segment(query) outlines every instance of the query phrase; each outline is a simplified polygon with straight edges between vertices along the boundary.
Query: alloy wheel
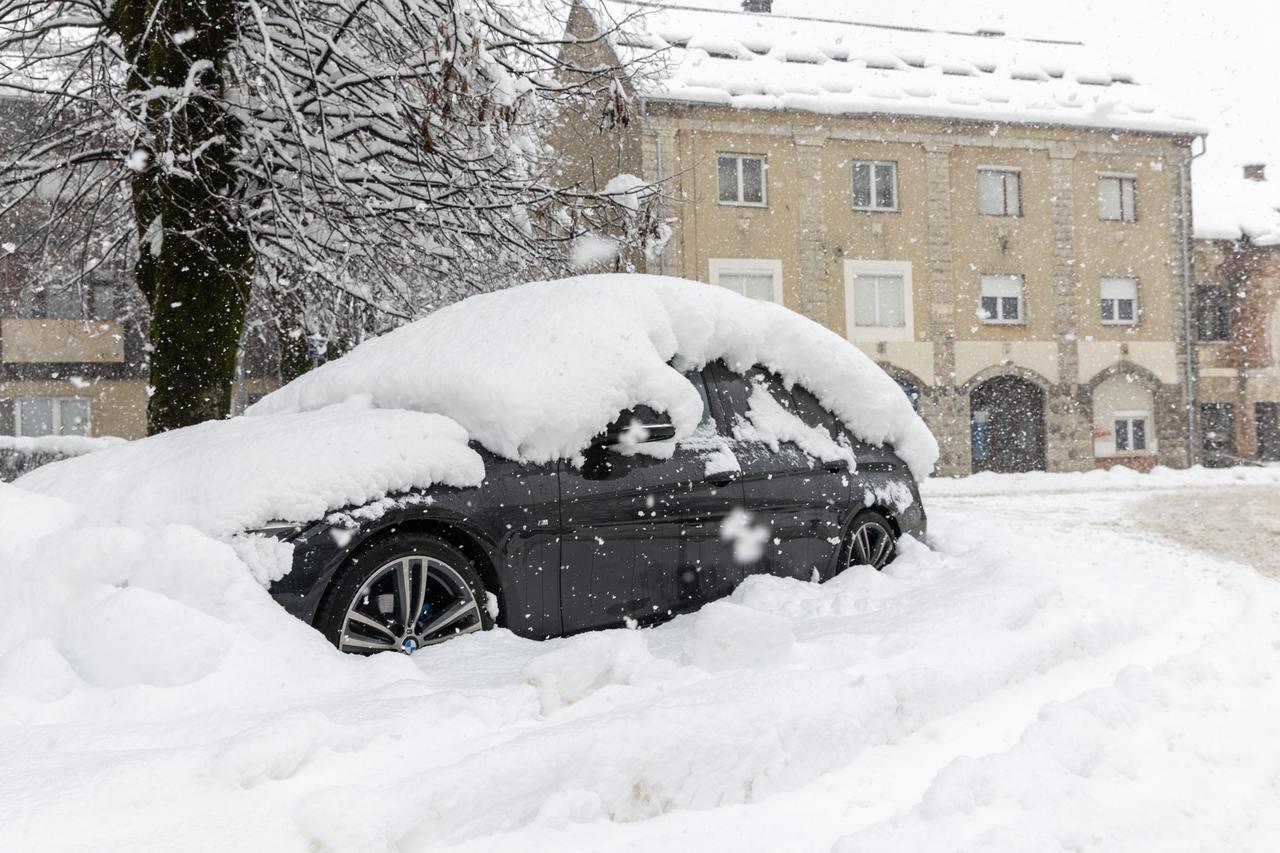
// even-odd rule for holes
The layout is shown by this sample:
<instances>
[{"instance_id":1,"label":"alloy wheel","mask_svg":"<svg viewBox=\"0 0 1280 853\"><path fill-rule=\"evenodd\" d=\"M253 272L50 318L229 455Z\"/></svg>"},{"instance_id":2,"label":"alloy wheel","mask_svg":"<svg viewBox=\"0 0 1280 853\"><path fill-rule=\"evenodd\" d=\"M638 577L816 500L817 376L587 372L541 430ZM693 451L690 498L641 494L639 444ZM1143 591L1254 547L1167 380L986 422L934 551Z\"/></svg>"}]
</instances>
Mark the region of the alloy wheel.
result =
<instances>
[{"instance_id":1,"label":"alloy wheel","mask_svg":"<svg viewBox=\"0 0 1280 853\"><path fill-rule=\"evenodd\" d=\"M425 646L432 645L462 634L481 630L483 626L481 607L472 588L454 568L434 557L411 555L396 558L375 570L354 595L345 612L338 644L341 651L368 654L381 651L398 651L409 654Z\"/></svg>"},{"instance_id":2,"label":"alloy wheel","mask_svg":"<svg viewBox=\"0 0 1280 853\"><path fill-rule=\"evenodd\" d=\"M884 525L873 520L866 520L859 524L852 535L849 566L862 565L871 566L878 570L882 569L894 556L895 545L892 533Z\"/></svg>"}]
</instances>

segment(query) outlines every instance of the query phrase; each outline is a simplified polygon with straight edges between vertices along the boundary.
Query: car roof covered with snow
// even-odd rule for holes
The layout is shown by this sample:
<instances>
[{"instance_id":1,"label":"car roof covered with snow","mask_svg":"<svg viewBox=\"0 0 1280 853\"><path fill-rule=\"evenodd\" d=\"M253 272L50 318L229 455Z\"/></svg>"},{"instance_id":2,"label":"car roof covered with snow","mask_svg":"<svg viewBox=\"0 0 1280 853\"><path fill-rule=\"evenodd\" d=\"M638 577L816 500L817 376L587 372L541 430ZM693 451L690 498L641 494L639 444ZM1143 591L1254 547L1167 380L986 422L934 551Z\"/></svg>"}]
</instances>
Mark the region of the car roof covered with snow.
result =
<instances>
[{"instance_id":1,"label":"car roof covered with snow","mask_svg":"<svg viewBox=\"0 0 1280 853\"><path fill-rule=\"evenodd\" d=\"M723 288L670 277L602 274L527 284L469 298L360 345L343 357L306 374L251 406L247 414L257 416L315 409L367 394L375 406L434 412L453 418L487 449L513 460L535 463L575 457L623 410L643 404L669 414L680 438L693 433L702 414L702 398L674 365L696 367L719 359L740 372L758 364L809 390L863 442L891 445L918 478L928 475L937 457L937 443L897 384L866 355L838 334L780 305L749 299Z\"/></svg>"},{"instance_id":2,"label":"car roof covered with snow","mask_svg":"<svg viewBox=\"0 0 1280 853\"><path fill-rule=\"evenodd\" d=\"M591 6L603 31L618 30L614 43L623 60L658 54L666 60L666 70L638 81L641 95L652 100L724 105L739 108L804 111L828 114L880 114L1032 124L1045 124L1169 134L1193 134L1205 131L1193 116L1136 78L1134 74L1079 42L1009 37L996 31L955 32L867 23L846 19L745 12L735 0L708 0L693 4L605 0Z\"/></svg>"}]
</instances>

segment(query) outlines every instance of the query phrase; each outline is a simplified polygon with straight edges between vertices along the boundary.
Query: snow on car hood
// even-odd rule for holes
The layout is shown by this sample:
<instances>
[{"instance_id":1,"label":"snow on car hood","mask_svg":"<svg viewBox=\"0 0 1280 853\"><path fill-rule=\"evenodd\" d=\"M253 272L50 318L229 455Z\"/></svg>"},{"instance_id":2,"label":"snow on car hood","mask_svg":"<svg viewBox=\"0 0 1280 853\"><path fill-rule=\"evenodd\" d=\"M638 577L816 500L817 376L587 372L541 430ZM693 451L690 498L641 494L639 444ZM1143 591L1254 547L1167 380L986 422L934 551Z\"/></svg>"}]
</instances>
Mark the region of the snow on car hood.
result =
<instances>
[{"instance_id":1,"label":"snow on car hood","mask_svg":"<svg viewBox=\"0 0 1280 853\"><path fill-rule=\"evenodd\" d=\"M481 457L467 445L467 431L442 415L370 407L367 400L355 399L319 411L268 418L238 418L203 423L49 464L18 479L15 486L70 502L84 521L139 527L188 524L214 536L224 536L274 520L311 521L340 506L365 503L398 491L435 484L466 486L481 483L485 471Z\"/></svg>"},{"instance_id":2,"label":"snow on car hood","mask_svg":"<svg viewBox=\"0 0 1280 853\"><path fill-rule=\"evenodd\" d=\"M592 275L520 286L467 299L356 347L351 353L304 375L250 407L248 415L274 415L318 408L368 393L376 406L440 413L458 422L481 444L504 457L535 463L574 457L624 409L642 404L670 414L679 439L694 433L703 407L696 391L670 363L674 360L699 366L720 358L738 371L759 364L810 390L864 442L891 445L920 480L929 474L938 456L937 442L895 382L855 346L819 324L776 304L751 300L723 288L667 277L640 275Z\"/></svg>"}]
</instances>

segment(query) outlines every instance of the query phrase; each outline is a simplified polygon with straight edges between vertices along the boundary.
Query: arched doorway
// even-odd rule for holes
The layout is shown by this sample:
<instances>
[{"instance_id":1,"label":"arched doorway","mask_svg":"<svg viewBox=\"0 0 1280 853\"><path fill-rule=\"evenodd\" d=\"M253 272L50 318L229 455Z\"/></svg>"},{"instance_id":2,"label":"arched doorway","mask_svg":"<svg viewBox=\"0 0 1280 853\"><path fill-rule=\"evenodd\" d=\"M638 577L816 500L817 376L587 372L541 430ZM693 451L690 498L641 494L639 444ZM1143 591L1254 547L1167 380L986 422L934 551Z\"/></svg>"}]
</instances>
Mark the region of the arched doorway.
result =
<instances>
[{"instance_id":1,"label":"arched doorway","mask_svg":"<svg viewBox=\"0 0 1280 853\"><path fill-rule=\"evenodd\" d=\"M914 410L918 412L919 410L920 392L912 383L896 377L894 380L911 402Z\"/></svg>"},{"instance_id":2,"label":"arched doorway","mask_svg":"<svg viewBox=\"0 0 1280 853\"><path fill-rule=\"evenodd\" d=\"M1033 383L1013 376L998 376L983 382L972 390L970 398L973 471L1019 472L1045 469L1044 391Z\"/></svg>"}]
</instances>

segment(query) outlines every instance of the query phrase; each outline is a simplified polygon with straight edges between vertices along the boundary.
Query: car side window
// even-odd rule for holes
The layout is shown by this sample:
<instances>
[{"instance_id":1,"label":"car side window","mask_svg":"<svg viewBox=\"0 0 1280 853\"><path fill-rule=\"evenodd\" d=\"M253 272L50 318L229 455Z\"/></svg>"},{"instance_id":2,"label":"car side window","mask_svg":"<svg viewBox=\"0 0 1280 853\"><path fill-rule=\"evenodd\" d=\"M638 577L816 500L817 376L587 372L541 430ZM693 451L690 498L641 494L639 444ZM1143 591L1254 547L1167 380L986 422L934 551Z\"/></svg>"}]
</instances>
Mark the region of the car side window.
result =
<instances>
[{"instance_id":1,"label":"car side window","mask_svg":"<svg viewBox=\"0 0 1280 853\"><path fill-rule=\"evenodd\" d=\"M707 430L715 431L715 424L710 402L710 396L702 370L695 370L684 373L685 378L694 386L700 396L703 406L703 410L699 425L699 431Z\"/></svg>"},{"instance_id":2,"label":"car side window","mask_svg":"<svg viewBox=\"0 0 1280 853\"><path fill-rule=\"evenodd\" d=\"M806 389L799 385L795 385L789 390L796 407L797 413L805 423L825 430L834 438L838 438L843 431L843 426L833 414L821 406L816 397Z\"/></svg>"},{"instance_id":3,"label":"car side window","mask_svg":"<svg viewBox=\"0 0 1280 853\"><path fill-rule=\"evenodd\" d=\"M713 376L720 399L725 409L720 419L731 436L741 432L743 426L750 423L751 398L762 386L771 398L786 412L798 416L798 410L790 392L777 375L759 366L752 367L745 375L733 371L721 363L715 363Z\"/></svg>"},{"instance_id":4,"label":"car side window","mask_svg":"<svg viewBox=\"0 0 1280 853\"><path fill-rule=\"evenodd\" d=\"M815 395L805 388L797 384L790 389L800 417L807 423L821 428L827 431L835 441L859 451L870 449L867 444L854 436L847 428L842 420L820 403Z\"/></svg>"},{"instance_id":5,"label":"car side window","mask_svg":"<svg viewBox=\"0 0 1280 853\"><path fill-rule=\"evenodd\" d=\"M751 388L763 387L769 395L784 411L797 417L807 426L825 430L833 439L838 438L840 431L837 427L835 416L823 409L814 396L798 384L788 388L780 376L764 368L757 366L748 371L746 378Z\"/></svg>"},{"instance_id":6,"label":"car side window","mask_svg":"<svg viewBox=\"0 0 1280 853\"><path fill-rule=\"evenodd\" d=\"M784 384L779 376L763 368L756 366L748 374L748 380L754 386L763 386L774 400L786 411L793 414L799 415L795 402L790 391Z\"/></svg>"},{"instance_id":7,"label":"car side window","mask_svg":"<svg viewBox=\"0 0 1280 853\"><path fill-rule=\"evenodd\" d=\"M696 430L680 442L680 447L701 459L706 476L741 470L741 465L734 453L728 437L731 433L726 426L727 422L720 416L720 402L716 393L709 387L703 370L687 371L683 374L696 389L703 403L702 417Z\"/></svg>"},{"instance_id":8,"label":"car side window","mask_svg":"<svg viewBox=\"0 0 1280 853\"><path fill-rule=\"evenodd\" d=\"M716 361L706 367L706 375L714 386L714 393L710 395L710 402L714 415L722 430L727 434L732 435L735 422L744 417L749 408L751 388L746 377L729 369L723 362Z\"/></svg>"},{"instance_id":9,"label":"car side window","mask_svg":"<svg viewBox=\"0 0 1280 853\"><path fill-rule=\"evenodd\" d=\"M853 459L852 452L859 443L853 442L841 422L821 405L810 392L798 385L787 388L781 377L762 367L753 367L745 376L735 373L719 363L712 376L717 394L726 410L722 417L732 436L748 442L761 442L776 449L782 446L793 447L808 456L828 461L835 459ZM776 407L770 413L768 403L762 410L757 396L762 390Z\"/></svg>"}]
</instances>

